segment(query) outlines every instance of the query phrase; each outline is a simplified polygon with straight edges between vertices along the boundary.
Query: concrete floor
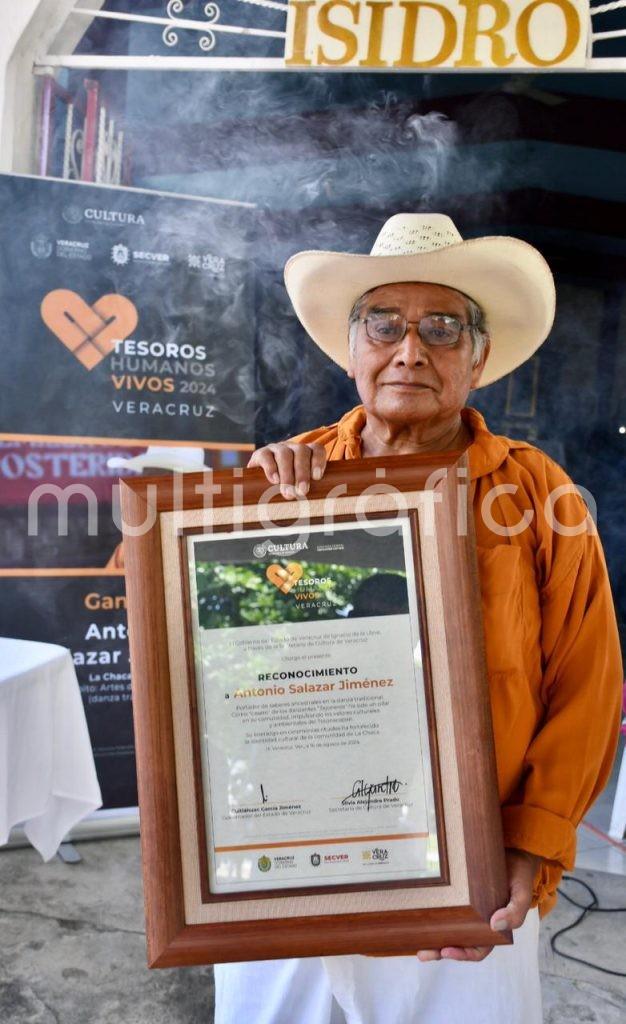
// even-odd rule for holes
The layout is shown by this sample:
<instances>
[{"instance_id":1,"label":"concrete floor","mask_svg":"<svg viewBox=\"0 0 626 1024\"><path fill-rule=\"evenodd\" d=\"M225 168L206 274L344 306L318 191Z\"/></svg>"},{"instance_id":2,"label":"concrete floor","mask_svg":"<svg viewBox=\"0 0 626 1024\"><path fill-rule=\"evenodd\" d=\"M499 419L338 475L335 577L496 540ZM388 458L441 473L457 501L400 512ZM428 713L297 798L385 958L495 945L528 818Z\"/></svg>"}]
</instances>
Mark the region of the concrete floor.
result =
<instances>
[{"instance_id":1,"label":"concrete floor","mask_svg":"<svg viewBox=\"0 0 626 1024\"><path fill-rule=\"evenodd\" d=\"M213 985L211 968L151 971L146 968L139 849L139 839L127 838L77 843L82 862L71 867L56 859L46 865L32 848L0 850L0 1024L205 1024L212 1022ZM547 936L573 919L579 913L562 898L553 913L544 920L541 959L546 1024L622 1024L626 1014L626 981L572 963L551 953ZM626 913L589 917L578 930L561 940L568 951L616 970L626 970ZM577 868L576 875L591 884L603 906L626 905L625 877ZM566 890L580 900L579 887L570 881Z\"/></svg>"}]
</instances>

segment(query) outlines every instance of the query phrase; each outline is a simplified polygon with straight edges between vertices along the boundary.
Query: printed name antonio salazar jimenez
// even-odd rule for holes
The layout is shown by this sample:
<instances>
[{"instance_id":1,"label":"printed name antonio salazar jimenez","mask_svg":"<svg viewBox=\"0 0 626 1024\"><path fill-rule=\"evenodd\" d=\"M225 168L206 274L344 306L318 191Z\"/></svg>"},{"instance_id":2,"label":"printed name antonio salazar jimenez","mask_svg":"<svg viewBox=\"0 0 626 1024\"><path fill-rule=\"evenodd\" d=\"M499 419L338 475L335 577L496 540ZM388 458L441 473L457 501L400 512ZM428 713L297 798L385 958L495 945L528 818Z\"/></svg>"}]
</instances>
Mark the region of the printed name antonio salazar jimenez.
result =
<instances>
[{"instance_id":1,"label":"printed name antonio salazar jimenez","mask_svg":"<svg viewBox=\"0 0 626 1024\"><path fill-rule=\"evenodd\" d=\"M289 683L288 687L277 685L277 681L282 681L320 677L355 675L358 671L358 666L346 666L338 668L333 668L294 670L258 674L257 679L260 683L268 682L272 685L235 690L234 698L282 696L286 693L291 694L365 689L394 686L394 678L376 679L351 679L341 678L337 682L311 683Z\"/></svg>"}]
</instances>

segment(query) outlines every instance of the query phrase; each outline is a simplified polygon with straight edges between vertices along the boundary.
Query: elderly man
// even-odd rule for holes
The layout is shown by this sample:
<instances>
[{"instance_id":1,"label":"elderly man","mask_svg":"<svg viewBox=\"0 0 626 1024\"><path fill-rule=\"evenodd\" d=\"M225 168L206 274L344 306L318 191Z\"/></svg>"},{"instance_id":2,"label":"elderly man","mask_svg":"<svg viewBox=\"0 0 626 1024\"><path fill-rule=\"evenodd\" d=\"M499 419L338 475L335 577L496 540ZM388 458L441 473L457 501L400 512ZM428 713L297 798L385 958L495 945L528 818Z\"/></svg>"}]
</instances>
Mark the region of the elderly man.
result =
<instances>
[{"instance_id":1,"label":"elderly man","mask_svg":"<svg viewBox=\"0 0 626 1024\"><path fill-rule=\"evenodd\" d=\"M285 278L292 302L309 335L354 378L362 403L332 425L256 450L248 464L261 467L287 498L306 495L311 478L320 479L329 460L462 449L468 450L478 551L487 662L510 890L509 903L492 914L492 929L515 928L513 947L418 949L415 957L337 957L216 967L216 1024L329 1024L339 1019L355 1024L539 1024L542 1020L537 951L538 921L553 907L562 870L573 868L577 825L608 779L618 738L622 672L614 612L600 543L585 506L563 470L530 444L491 434L481 414L465 406L470 390L499 378L531 356L549 333L554 313L554 286L549 268L538 252L521 240L499 237L463 241L450 219L441 215L401 214L386 222L370 255L300 252L287 263Z\"/></svg>"}]
</instances>

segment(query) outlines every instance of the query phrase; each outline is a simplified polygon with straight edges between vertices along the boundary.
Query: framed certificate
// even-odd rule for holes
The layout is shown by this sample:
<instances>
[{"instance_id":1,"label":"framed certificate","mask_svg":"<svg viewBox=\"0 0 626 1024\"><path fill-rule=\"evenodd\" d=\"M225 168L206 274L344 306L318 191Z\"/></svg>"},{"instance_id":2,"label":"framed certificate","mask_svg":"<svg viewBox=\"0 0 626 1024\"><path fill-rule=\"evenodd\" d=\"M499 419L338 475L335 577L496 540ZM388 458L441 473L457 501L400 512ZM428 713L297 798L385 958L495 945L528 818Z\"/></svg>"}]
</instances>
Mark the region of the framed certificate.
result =
<instances>
[{"instance_id":1,"label":"framed certificate","mask_svg":"<svg viewBox=\"0 0 626 1024\"><path fill-rule=\"evenodd\" d=\"M508 900L486 676L466 464L457 454L438 455L437 462L414 456L330 463L322 481L313 484L306 499L285 501L258 469L125 481L121 484L149 963L153 966L350 953L405 954L443 945L492 945L511 941L510 933L493 933L487 925L492 912Z\"/></svg>"}]
</instances>

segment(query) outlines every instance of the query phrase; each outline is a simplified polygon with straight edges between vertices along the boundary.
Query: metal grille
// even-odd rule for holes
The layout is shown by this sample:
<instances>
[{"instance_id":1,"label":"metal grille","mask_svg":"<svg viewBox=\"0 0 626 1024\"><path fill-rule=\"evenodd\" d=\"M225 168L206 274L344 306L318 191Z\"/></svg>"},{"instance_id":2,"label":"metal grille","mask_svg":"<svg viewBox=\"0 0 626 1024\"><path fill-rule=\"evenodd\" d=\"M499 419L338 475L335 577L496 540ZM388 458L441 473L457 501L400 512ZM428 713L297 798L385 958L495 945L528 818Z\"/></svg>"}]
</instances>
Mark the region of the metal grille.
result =
<instances>
[{"instance_id":1,"label":"metal grille","mask_svg":"<svg viewBox=\"0 0 626 1024\"><path fill-rule=\"evenodd\" d=\"M97 9L88 5L89 0L79 1L69 17L85 19L87 29L93 21L107 21L121 27L144 29L146 33L160 33L160 44L152 47L154 52L146 53L143 45L136 45L141 36L133 32L136 53L131 43L121 54L90 52L40 54L35 61L35 70L59 67L92 69L251 70L287 70L282 54L286 33L285 28L288 3L281 0L226 0L228 20L224 20L224 3L210 2L201 4L172 0L164 4L160 14L156 6L144 7L149 13L138 13L139 4L127 0L128 10ZM626 0L614 0L608 3L592 3L589 53L584 71L626 71ZM240 41L236 54L220 54L220 42L229 37ZM567 70L557 67L540 69L542 74ZM451 72L449 68L429 68L429 73ZM499 69L479 68L479 73L491 72L502 73ZM253 46L253 41L265 41L266 47ZM192 10L201 12L197 17L186 16ZM341 71L362 70L342 66ZM528 68L528 73L538 73L536 68ZM461 69L465 74L473 69ZM516 68L516 73L527 69Z\"/></svg>"}]
</instances>

